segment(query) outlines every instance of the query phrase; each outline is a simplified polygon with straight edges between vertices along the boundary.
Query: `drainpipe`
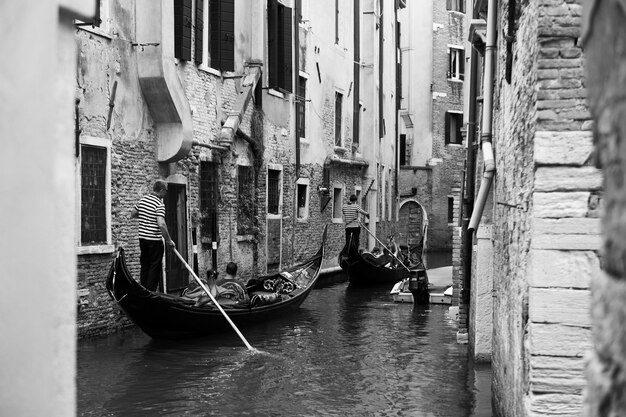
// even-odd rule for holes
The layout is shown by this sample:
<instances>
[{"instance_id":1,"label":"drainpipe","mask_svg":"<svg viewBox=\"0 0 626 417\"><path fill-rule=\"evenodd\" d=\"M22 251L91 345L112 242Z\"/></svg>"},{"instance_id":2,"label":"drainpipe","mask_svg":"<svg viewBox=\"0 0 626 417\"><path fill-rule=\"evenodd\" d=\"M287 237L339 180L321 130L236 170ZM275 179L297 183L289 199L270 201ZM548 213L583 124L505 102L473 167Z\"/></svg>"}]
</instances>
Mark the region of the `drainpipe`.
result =
<instances>
[{"instance_id":1,"label":"drainpipe","mask_svg":"<svg viewBox=\"0 0 626 417\"><path fill-rule=\"evenodd\" d=\"M482 125L481 146L484 164L483 180L481 182L476 202L468 227L468 231L475 231L478 227L495 173L495 165L492 141L492 120L493 98L494 63L496 44L496 24L497 20L496 11L497 0L488 0L487 29L487 36L485 52L484 91L484 100Z\"/></svg>"}]
</instances>

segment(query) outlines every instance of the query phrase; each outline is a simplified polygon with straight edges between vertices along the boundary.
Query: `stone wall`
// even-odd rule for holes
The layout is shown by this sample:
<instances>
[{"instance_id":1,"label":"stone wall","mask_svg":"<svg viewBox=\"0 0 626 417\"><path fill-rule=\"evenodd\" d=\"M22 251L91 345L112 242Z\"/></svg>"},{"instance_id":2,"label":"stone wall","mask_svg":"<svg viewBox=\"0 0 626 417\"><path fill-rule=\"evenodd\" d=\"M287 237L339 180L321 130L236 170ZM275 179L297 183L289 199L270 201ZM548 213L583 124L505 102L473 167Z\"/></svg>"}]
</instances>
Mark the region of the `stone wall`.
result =
<instances>
[{"instance_id":1,"label":"stone wall","mask_svg":"<svg viewBox=\"0 0 626 417\"><path fill-rule=\"evenodd\" d=\"M598 268L597 250L599 246L598 208L601 198L601 176L590 164L592 144L582 71L582 52L579 46L581 6L578 1L545 0L524 4L517 22L517 37L513 47L512 80L510 85L505 81L506 59L506 40L498 37L497 77L494 98L494 145L497 171L495 183L493 212L494 274L494 311L493 394L495 407L502 415L580 415L583 385L583 356L590 347L589 278ZM507 3L502 3L500 11L500 33L506 31Z\"/></svg>"}]
</instances>

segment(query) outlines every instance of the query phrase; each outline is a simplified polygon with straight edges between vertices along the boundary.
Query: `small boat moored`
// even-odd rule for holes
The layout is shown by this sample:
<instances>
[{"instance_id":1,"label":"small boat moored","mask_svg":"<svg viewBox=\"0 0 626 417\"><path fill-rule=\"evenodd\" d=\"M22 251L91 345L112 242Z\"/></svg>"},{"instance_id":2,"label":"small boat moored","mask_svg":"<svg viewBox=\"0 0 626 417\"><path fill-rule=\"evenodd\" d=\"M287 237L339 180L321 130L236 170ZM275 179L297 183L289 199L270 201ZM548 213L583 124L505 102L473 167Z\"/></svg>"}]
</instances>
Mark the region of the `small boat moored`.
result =
<instances>
[{"instance_id":1,"label":"small boat moored","mask_svg":"<svg viewBox=\"0 0 626 417\"><path fill-rule=\"evenodd\" d=\"M428 289L429 284L425 268L413 271L412 270L411 276L403 279L395 284L390 293L394 302L401 303L405 303L426 304L430 302L430 297Z\"/></svg>"}]
</instances>

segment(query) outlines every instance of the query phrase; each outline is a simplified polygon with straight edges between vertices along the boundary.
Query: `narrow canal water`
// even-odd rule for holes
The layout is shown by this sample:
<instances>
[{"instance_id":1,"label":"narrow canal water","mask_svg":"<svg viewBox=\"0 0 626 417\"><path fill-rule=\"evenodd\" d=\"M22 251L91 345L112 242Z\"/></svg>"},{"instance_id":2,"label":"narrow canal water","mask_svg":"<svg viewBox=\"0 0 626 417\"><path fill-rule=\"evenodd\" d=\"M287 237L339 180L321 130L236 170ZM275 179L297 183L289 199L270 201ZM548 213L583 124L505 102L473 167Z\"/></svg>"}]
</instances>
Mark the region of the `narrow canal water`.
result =
<instances>
[{"instance_id":1,"label":"narrow canal water","mask_svg":"<svg viewBox=\"0 0 626 417\"><path fill-rule=\"evenodd\" d=\"M172 342L152 340L136 329L103 338L78 342L78 416L417 416L474 417L491 415L489 387L490 369L488 365L477 366L468 361L467 345L456 344L456 325L444 305L417 306L393 303L387 289L356 289L344 282L315 289L298 311L290 315L252 329L243 329L244 336L260 353L249 352L234 333L211 338Z\"/></svg>"}]
</instances>

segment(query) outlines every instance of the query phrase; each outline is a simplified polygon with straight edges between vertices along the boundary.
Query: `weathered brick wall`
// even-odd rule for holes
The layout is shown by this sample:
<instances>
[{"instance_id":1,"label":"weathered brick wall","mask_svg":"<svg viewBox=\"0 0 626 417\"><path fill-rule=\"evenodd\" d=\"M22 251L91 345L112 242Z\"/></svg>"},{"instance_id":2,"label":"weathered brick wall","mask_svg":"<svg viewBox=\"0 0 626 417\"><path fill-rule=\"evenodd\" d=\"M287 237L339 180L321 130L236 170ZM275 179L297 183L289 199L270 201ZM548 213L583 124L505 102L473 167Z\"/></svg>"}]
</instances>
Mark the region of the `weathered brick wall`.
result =
<instances>
[{"instance_id":1,"label":"weathered brick wall","mask_svg":"<svg viewBox=\"0 0 626 417\"><path fill-rule=\"evenodd\" d=\"M524 4L519 21L514 53L512 84L505 82L506 43L499 37L496 89L494 96L494 144L497 172L494 187L494 292L493 397L497 410L503 415L551 415L555 413L578 415L581 407L583 385L583 354L590 345L589 322L589 277L585 274L598 268L597 254L599 229L597 223L601 179L599 173L588 165L591 153L591 135L582 74L582 52L576 42L580 34L581 7L578 1L546 0ZM503 3L499 12L501 33L506 30L507 4Z\"/></svg>"},{"instance_id":2,"label":"weathered brick wall","mask_svg":"<svg viewBox=\"0 0 626 417\"><path fill-rule=\"evenodd\" d=\"M79 127L82 134L111 140L111 218L112 244L126 248L129 270L135 277L139 275L138 253L139 249L136 234L136 221L130 219L130 212L139 197L150 191L154 179L159 176L159 168L155 158L155 139L148 109L143 101L137 80L136 67L133 63L134 52L129 42L124 39L131 39L127 25L120 24L118 28L120 36L109 39L83 31L77 32L80 53L78 61L77 84L77 97L80 101L79 108ZM77 259L77 330L79 338L107 332L130 324L109 297L105 289L105 281L112 259L109 253L89 255L79 255ZM118 84L109 130L106 129L112 86L116 80Z\"/></svg>"},{"instance_id":3,"label":"weathered brick wall","mask_svg":"<svg viewBox=\"0 0 626 417\"><path fill-rule=\"evenodd\" d=\"M464 35L465 17L462 13L451 12L446 9L446 2L434 1L433 6L433 49L432 78L433 82L432 113L433 140L432 155L434 165L432 172L433 177L431 193L432 199L432 209L429 213L429 249L434 250L452 250L453 227L448 223L448 197L454 197L455 201L459 199L458 191L462 177L463 163L465 156L464 146L445 143L445 113L452 110L461 112L463 108L463 82L448 80L449 62L449 46L454 45L462 48L464 44Z\"/></svg>"},{"instance_id":4,"label":"weathered brick wall","mask_svg":"<svg viewBox=\"0 0 626 417\"><path fill-rule=\"evenodd\" d=\"M511 85L506 84L504 77L506 54L506 45L500 36L498 40L497 58L497 85L503 85L494 92L493 104L494 124L493 132L497 174L493 186L497 201L508 204L490 206L494 211L494 303L493 394L496 407L505 415L526 416L524 396L528 383L528 356L525 348L528 320L528 272L526 267L530 248L530 215L532 200L533 162L533 139L535 128L536 109L537 63L540 46L537 37L539 5L535 2L524 8L520 18L515 47L516 58L513 67L513 80ZM506 16L506 2L498 12L502 22Z\"/></svg>"}]
</instances>

